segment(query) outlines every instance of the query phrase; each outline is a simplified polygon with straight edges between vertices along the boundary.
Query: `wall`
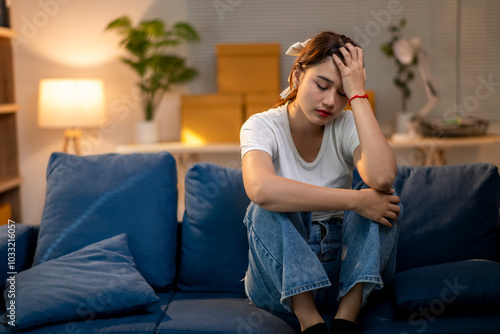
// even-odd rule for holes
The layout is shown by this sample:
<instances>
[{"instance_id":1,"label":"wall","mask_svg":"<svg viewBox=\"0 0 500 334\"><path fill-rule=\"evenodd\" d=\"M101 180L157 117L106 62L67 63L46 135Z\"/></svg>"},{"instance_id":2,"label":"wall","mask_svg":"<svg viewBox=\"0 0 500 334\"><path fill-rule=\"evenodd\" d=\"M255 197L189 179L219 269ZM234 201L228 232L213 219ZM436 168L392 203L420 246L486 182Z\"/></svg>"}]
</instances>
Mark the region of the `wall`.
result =
<instances>
[{"instance_id":1,"label":"wall","mask_svg":"<svg viewBox=\"0 0 500 334\"><path fill-rule=\"evenodd\" d=\"M63 131L37 128L37 100L39 79L51 77L96 77L104 79L108 110L107 120L100 129L85 130L82 146L83 155L114 152L117 145L131 143L133 139L133 125L141 116L134 92L135 74L119 61L118 37L111 33L105 33L104 28L112 20L127 13L136 22L143 19L160 17L170 23L186 19L188 15L188 4L186 0L24 0L13 2L13 27L18 33L15 50L17 99L21 106L19 114L19 133L21 172L25 179L22 189L23 221L27 223L38 223L41 217L44 199L46 165L51 153L62 149ZM203 34L209 31L224 31L225 25L241 16L254 16L262 19L262 13L268 12L264 4L255 8L249 0L199 0L206 10L213 11L214 20L202 23ZM368 66L371 72L370 85L391 87L378 96L381 105L380 118L381 125L386 133L390 133L394 103L386 100L398 94L390 82L394 69L391 63L375 47L367 51L371 55ZM179 95L189 91L189 86L176 89L167 96L162 104L158 118L162 131L162 141L178 140L180 120L179 113ZM500 147L493 146L481 149L451 150L448 156L448 163L489 162L500 165ZM394 0L349 1L341 0L344 6L353 6L361 1L365 5L353 7L359 12L357 21L350 29L367 27L377 22L371 11L385 9ZM237 156L227 156L218 160L214 157L203 157L221 164L233 163ZM411 152L399 151L395 153L400 162L408 161ZM245 37L254 36L252 29L256 24L245 25ZM444 11L447 4L453 5L456 0L445 0L437 6ZM386 40L388 35L382 31L373 44ZM490 133L500 133L500 124L492 124ZM446 54L435 56L441 64L446 64ZM223 35L215 35L213 42L225 42ZM293 21L300 27L302 17L292 17ZM439 27L441 20L431 20L434 27ZM408 30L409 35L416 34L417 26ZM400 16L393 16L390 24L395 24ZM178 53L188 54L187 49L179 48ZM441 14L434 11L431 17L440 18ZM308 36L315 32L304 31L304 36ZM406 5L411 0L400 0ZM422 96L422 92L417 91L416 96ZM301 40L300 36L291 41ZM198 87L196 82L192 87ZM419 103L412 101L418 107Z\"/></svg>"},{"instance_id":2,"label":"wall","mask_svg":"<svg viewBox=\"0 0 500 334\"><path fill-rule=\"evenodd\" d=\"M44 203L46 166L51 153L62 150L63 140L63 130L41 129L37 127L37 109L38 87L40 79L54 77L96 77L104 80L107 110L107 118L100 129L84 130L82 142L82 155L114 152L117 145L133 142L133 127L136 120L141 118L135 87L136 75L118 59L123 53L118 47L119 38L111 32L104 32L105 26L114 19L123 15L128 15L136 22L145 19L159 18L171 23L187 19L184 1L176 0L24 0L13 1L12 16L12 26L18 35L15 41L15 67L17 100L21 107L18 127L21 170L24 180L21 191L23 216L23 222L35 224L39 223ZM176 89L164 99L157 119L161 126L162 140L177 140L179 136L179 96L183 89ZM178 49L179 53L186 53L185 49Z\"/></svg>"}]
</instances>

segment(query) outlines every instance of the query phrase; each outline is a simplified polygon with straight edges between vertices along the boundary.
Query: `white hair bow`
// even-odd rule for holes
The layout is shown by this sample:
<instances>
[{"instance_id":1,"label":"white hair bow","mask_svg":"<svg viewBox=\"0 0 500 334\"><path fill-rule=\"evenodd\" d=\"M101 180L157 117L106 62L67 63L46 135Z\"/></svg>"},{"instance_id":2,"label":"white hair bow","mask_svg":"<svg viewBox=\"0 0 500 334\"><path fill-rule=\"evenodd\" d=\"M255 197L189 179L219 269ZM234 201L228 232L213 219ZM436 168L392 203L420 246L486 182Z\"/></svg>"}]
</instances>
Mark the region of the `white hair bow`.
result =
<instances>
[{"instance_id":1,"label":"white hair bow","mask_svg":"<svg viewBox=\"0 0 500 334\"><path fill-rule=\"evenodd\" d=\"M307 45L310 41L312 39L309 39L303 42L298 42L290 46L288 50L284 53L291 56L298 56L300 53Z\"/></svg>"},{"instance_id":2,"label":"white hair bow","mask_svg":"<svg viewBox=\"0 0 500 334\"><path fill-rule=\"evenodd\" d=\"M300 55L301 51L305 48L310 41L312 39L309 39L303 42L298 42L290 46L286 52L284 54L292 56L296 56ZM289 95L291 91L290 90L290 86L287 87L287 88L280 93L280 95L282 99L286 99Z\"/></svg>"}]
</instances>

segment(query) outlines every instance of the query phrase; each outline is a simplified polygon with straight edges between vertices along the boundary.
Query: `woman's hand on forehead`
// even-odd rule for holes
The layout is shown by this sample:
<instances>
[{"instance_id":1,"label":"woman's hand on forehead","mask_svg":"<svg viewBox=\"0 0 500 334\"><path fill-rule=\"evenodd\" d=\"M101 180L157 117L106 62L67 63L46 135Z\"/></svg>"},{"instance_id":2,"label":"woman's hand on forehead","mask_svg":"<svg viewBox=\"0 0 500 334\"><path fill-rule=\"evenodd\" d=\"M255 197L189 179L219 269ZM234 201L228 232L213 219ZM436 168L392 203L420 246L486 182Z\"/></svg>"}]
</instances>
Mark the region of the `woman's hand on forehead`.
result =
<instances>
[{"instance_id":1,"label":"woman's hand on forehead","mask_svg":"<svg viewBox=\"0 0 500 334\"><path fill-rule=\"evenodd\" d=\"M353 46L350 42L339 49L344 58L345 62L342 61L337 55L333 54L333 61L341 72L344 90L348 98L350 98L355 95L361 95L365 94L366 71L365 73L363 58L364 52L361 48Z\"/></svg>"}]
</instances>

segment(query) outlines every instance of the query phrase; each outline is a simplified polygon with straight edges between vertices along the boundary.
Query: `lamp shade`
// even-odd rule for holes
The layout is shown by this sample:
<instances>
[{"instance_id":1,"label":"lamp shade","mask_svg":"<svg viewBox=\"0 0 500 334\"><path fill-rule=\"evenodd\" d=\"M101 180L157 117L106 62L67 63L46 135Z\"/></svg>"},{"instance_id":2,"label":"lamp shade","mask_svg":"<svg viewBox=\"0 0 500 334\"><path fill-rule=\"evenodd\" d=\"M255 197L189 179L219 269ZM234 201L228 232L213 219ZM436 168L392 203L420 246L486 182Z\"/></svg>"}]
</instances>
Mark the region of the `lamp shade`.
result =
<instances>
[{"instance_id":1,"label":"lamp shade","mask_svg":"<svg viewBox=\"0 0 500 334\"><path fill-rule=\"evenodd\" d=\"M39 90L38 123L39 127L46 128L85 128L98 127L105 115L105 108L103 84L102 80L92 79L44 79L40 81Z\"/></svg>"}]
</instances>

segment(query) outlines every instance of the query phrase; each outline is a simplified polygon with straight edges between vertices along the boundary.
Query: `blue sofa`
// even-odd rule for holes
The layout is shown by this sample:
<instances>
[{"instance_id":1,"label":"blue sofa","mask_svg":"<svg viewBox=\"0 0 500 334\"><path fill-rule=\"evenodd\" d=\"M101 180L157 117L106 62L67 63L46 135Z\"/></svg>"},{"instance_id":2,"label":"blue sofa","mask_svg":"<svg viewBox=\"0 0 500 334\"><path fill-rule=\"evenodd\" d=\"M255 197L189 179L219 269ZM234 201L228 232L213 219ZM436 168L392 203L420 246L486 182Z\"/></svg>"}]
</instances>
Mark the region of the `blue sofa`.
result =
<instances>
[{"instance_id":1,"label":"blue sofa","mask_svg":"<svg viewBox=\"0 0 500 334\"><path fill-rule=\"evenodd\" d=\"M244 191L240 171L206 163L194 164L187 173L185 183L186 212L182 223L177 222L177 178L175 162L171 155L165 152L156 154L110 154L81 157L54 152L48 164L46 201L40 225L10 224L0 228L0 279L4 282L3 323L0 334L22 330L28 333L112 333L116 334L175 333L296 333L300 327L293 316L263 310L250 303L245 297L243 280L247 264L248 245L242 220L249 201ZM401 217L397 273L393 283L373 296L359 317L359 333L500 333L500 240L499 226L500 179L497 167L488 164L437 167L399 167L395 186L405 207ZM332 319L333 314L324 314L326 321Z\"/></svg>"}]
</instances>

